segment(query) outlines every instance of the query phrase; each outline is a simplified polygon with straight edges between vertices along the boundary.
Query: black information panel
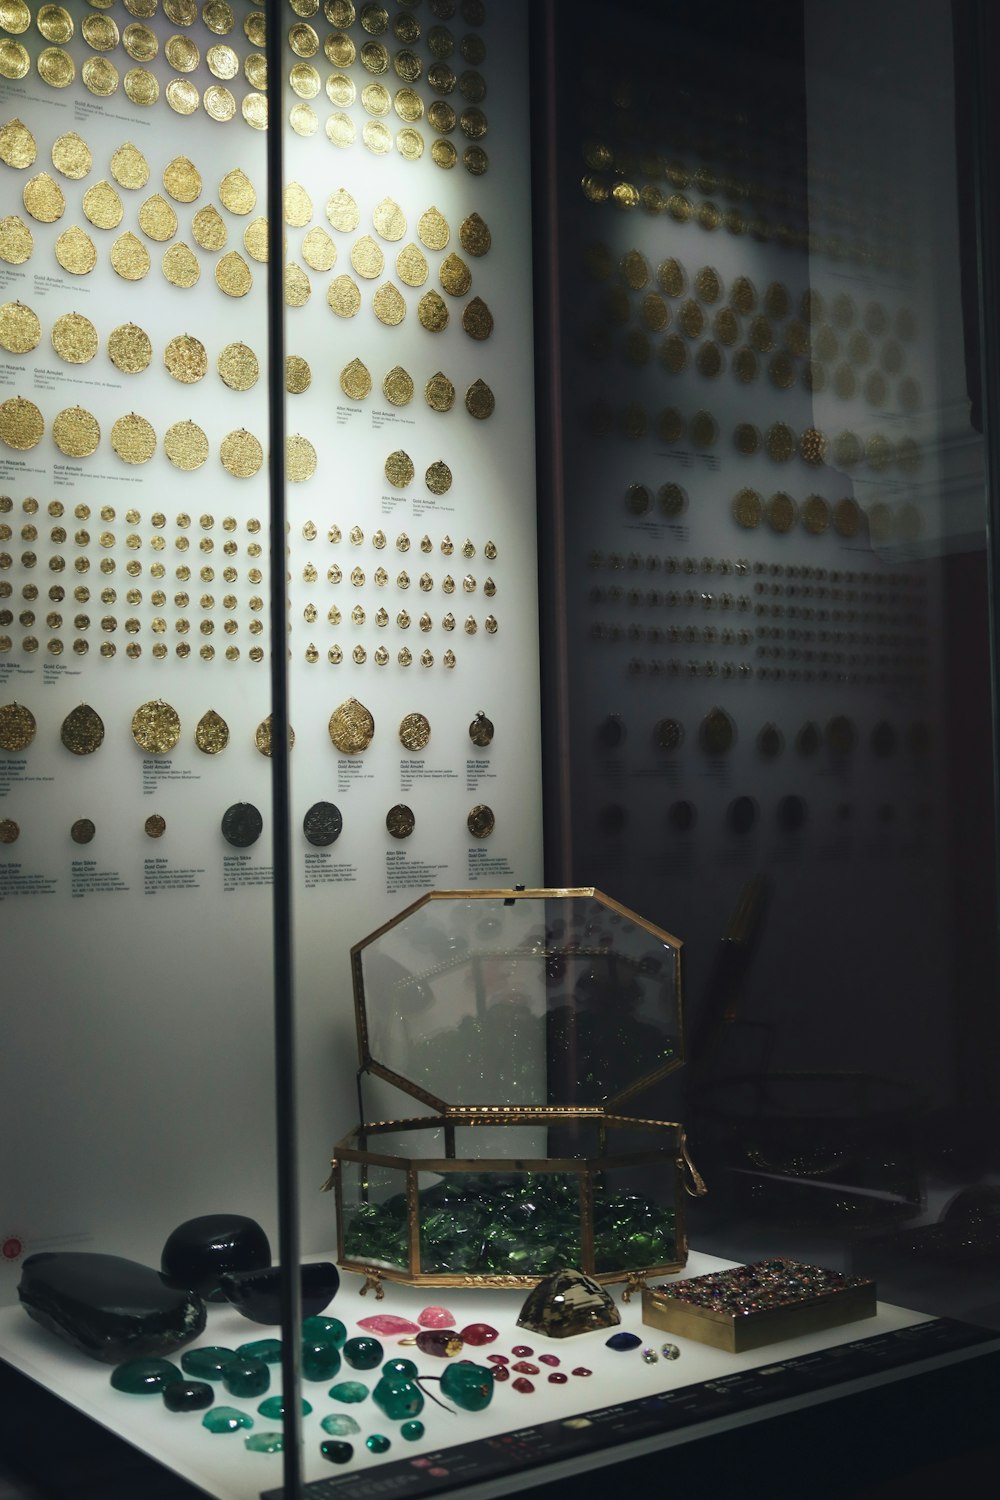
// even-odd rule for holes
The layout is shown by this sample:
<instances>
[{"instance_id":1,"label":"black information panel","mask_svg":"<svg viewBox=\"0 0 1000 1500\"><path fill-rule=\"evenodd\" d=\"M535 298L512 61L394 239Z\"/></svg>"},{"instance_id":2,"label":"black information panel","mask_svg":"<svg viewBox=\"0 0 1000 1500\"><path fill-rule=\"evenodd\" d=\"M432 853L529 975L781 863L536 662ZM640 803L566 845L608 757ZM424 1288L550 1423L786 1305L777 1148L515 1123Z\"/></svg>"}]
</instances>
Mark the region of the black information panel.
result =
<instances>
[{"instance_id":1,"label":"black information panel","mask_svg":"<svg viewBox=\"0 0 1000 1500\"><path fill-rule=\"evenodd\" d=\"M352 1500L384 1500L388 1497L421 1497L497 1478L515 1471L559 1461L761 1407L997 1340L997 1332L947 1319L937 1320L660 1393L623 1404L604 1406L569 1417L384 1464L367 1474L334 1474L304 1486L304 1500L333 1500L346 1495ZM282 1500L282 1489L264 1492L261 1500Z\"/></svg>"}]
</instances>

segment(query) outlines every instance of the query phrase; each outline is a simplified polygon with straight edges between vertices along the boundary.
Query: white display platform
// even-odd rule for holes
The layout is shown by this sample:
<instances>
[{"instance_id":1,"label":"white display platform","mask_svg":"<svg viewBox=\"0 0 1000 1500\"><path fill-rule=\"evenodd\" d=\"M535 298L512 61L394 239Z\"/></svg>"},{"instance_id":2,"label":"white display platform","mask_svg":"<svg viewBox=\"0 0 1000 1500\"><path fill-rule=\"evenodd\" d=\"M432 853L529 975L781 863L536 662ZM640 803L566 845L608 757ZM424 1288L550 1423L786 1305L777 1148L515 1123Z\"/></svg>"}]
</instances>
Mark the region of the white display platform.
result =
<instances>
[{"instance_id":1,"label":"white display platform","mask_svg":"<svg viewBox=\"0 0 1000 1500\"><path fill-rule=\"evenodd\" d=\"M662 1391L726 1376L930 1321L926 1315L880 1302L877 1317L743 1354L730 1354L677 1337L681 1358L646 1365L638 1351L616 1353L605 1348L606 1331L560 1340L543 1338L514 1327L525 1293L419 1289L387 1285L384 1302L359 1295L360 1279L348 1275L328 1312L346 1323L349 1337L362 1333L355 1320L383 1311L412 1318L429 1304L444 1304L455 1314L457 1326L486 1320L501 1331L496 1343L468 1354L481 1361L492 1351L509 1355L514 1344L529 1344L535 1352L556 1354L569 1378L565 1385L548 1385L546 1366L533 1378L534 1395L521 1395L508 1382L499 1386L486 1412L448 1414L428 1400L421 1416L427 1431L418 1443L399 1439L399 1424L386 1418L370 1400L350 1407L327 1398L330 1382L304 1383L303 1392L314 1408L304 1420L304 1481L357 1472L372 1473L379 1465L545 1422L601 1410ZM0 1310L0 1357L52 1393L217 1500L247 1500L282 1484L282 1457L246 1451L243 1440L247 1433L214 1436L201 1426L202 1414L167 1413L160 1397L132 1397L112 1390L109 1367L96 1363L50 1335L17 1308ZM823 1401L826 1393L810 1392L757 1409L605 1450L608 1463ZM278 1332L252 1323L228 1308L212 1306L205 1333L189 1348L211 1343L230 1347ZM356 1453L349 1466L335 1467L320 1456L321 1418L333 1411L354 1416L363 1431L351 1439ZM602 1462L602 1452L518 1473L518 1485L541 1483ZM642 1325L640 1297L625 1306L614 1288L623 1328L635 1331L656 1349L670 1336ZM839 1397L901 1377L923 1366L908 1365L900 1370L831 1386L830 1393ZM256 1433L281 1426L256 1414L259 1399L231 1399L219 1385L216 1405L229 1404L254 1416ZM686 1274L693 1276L728 1268L734 1263L692 1252ZM365 1437L378 1431L390 1437L392 1446L384 1456L371 1455L364 1446ZM481 1497L509 1492L509 1478L479 1484L468 1492ZM379 1372L355 1372L344 1366L337 1379L357 1379L373 1388ZM436 1374L445 1361L415 1354L422 1374ZM411 1357L417 1352L385 1337L385 1351ZM577 1365L593 1370L589 1379L570 1374ZM959 1354L930 1362L935 1366L967 1356ZM272 1366L272 1395L281 1385Z\"/></svg>"}]
</instances>

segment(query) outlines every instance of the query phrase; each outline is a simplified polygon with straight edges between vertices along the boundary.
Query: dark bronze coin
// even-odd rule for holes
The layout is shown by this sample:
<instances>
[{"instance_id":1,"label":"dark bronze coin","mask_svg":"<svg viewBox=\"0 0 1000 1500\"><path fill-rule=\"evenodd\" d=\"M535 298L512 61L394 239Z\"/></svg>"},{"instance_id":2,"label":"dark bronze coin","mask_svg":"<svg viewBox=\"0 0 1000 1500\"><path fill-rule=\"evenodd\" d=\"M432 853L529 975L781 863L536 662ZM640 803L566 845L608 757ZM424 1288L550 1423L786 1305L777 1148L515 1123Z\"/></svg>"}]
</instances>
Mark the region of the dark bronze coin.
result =
<instances>
[{"instance_id":1,"label":"dark bronze coin","mask_svg":"<svg viewBox=\"0 0 1000 1500\"><path fill-rule=\"evenodd\" d=\"M20 833L19 825L13 820L8 818L0 819L0 844L11 844L17 841Z\"/></svg>"},{"instance_id":2,"label":"dark bronze coin","mask_svg":"<svg viewBox=\"0 0 1000 1500\"><path fill-rule=\"evenodd\" d=\"M303 821L303 831L308 842L317 847L325 847L335 843L342 830L343 822L341 813L335 804L321 800L308 809Z\"/></svg>"},{"instance_id":3,"label":"dark bronze coin","mask_svg":"<svg viewBox=\"0 0 1000 1500\"><path fill-rule=\"evenodd\" d=\"M70 832L71 839L78 844L89 844L95 836L96 829L94 822L85 818L76 820L72 825Z\"/></svg>"},{"instance_id":4,"label":"dark bronze coin","mask_svg":"<svg viewBox=\"0 0 1000 1500\"><path fill-rule=\"evenodd\" d=\"M471 809L468 815L467 824L470 834L477 839L484 839L490 836L494 830L495 824L495 817L492 810L486 804L478 804Z\"/></svg>"},{"instance_id":5,"label":"dark bronze coin","mask_svg":"<svg viewBox=\"0 0 1000 1500\"><path fill-rule=\"evenodd\" d=\"M684 738L684 729L680 721L673 718L664 718L657 723L654 732L655 743L659 749L669 752L680 748Z\"/></svg>"},{"instance_id":6,"label":"dark bronze coin","mask_svg":"<svg viewBox=\"0 0 1000 1500\"><path fill-rule=\"evenodd\" d=\"M263 828L263 819L258 809L250 803L238 803L230 806L223 815L221 826L223 836L230 845L240 848L248 847L254 844L260 836Z\"/></svg>"},{"instance_id":7,"label":"dark bronze coin","mask_svg":"<svg viewBox=\"0 0 1000 1500\"><path fill-rule=\"evenodd\" d=\"M386 827L392 838L401 839L409 837L413 832L415 825L415 818L411 809L404 804L397 804L390 809L386 816Z\"/></svg>"},{"instance_id":8,"label":"dark bronze coin","mask_svg":"<svg viewBox=\"0 0 1000 1500\"><path fill-rule=\"evenodd\" d=\"M495 732L493 722L480 710L469 726L469 737L473 744L481 748L488 746L492 741Z\"/></svg>"},{"instance_id":9,"label":"dark bronze coin","mask_svg":"<svg viewBox=\"0 0 1000 1500\"><path fill-rule=\"evenodd\" d=\"M153 814L146 818L144 825L144 830L147 836L151 838L158 839L162 837L166 830L166 821L161 815Z\"/></svg>"}]
</instances>

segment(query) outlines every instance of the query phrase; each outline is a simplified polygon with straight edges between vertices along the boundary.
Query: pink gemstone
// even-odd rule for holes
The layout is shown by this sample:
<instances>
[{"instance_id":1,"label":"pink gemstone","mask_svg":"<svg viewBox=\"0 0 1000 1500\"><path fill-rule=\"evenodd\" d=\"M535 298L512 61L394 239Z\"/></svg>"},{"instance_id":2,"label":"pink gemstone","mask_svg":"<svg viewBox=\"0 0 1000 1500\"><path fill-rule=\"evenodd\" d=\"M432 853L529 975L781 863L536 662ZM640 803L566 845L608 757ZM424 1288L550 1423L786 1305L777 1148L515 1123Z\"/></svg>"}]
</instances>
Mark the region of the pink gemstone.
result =
<instances>
[{"instance_id":1,"label":"pink gemstone","mask_svg":"<svg viewBox=\"0 0 1000 1500\"><path fill-rule=\"evenodd\" d=\"M504 1365L495 1365L491 1371L495 1383L502 1383L510 1379L510 1372Z\"/></svg>"},{"instance_id":2,"label":"pink gemstone","mask_svg":"<svg viewBox=\"0 0 1000 1500\"><path fill-rule=\"evenodd\" d=\"M547 1377L549 1383L556 1384L562 1384L567 1383L568 1378L565 1373L559 1372L554 1372Z\"/></svg>"},{"instance_id":3,"label":"pink gemstone","mask_svg":"<svg viewBox=\"0 0 1000 1500\"><path fill-rule=\"evenodd\" d=\"M358 1326L366 1331L388 1336L419 1333L418 1325L407 1319L389 1314L380 1314L358 1320Z\"/></svg>"},{"instance_id":4,"label":"pink gemstone","mask_svg":"<svg viewBox=\"0 0 1000 1500\"><path fill-rule=\"evenodd\" d=\"M516 1372L525 1375L535 1375L539 1373L539 1367L531 1362L521 1360L511 1367Z\"/></svg>"},{"instance_id":5,"label":"pink gemstone","mask_svg":"<svg viewBox=\"0 0 1000 1500\"><path fill-rule=\"evenodd\" d=\"M590 1369L580 1366L582 1367L575 1367L572 1372L576 1376L588 1377L592 1375L592 1371Z\"/></svg>"},{"instance_id":6,"label":"pink gemstone","mask_svg":"<svg viewBox=\"0 0 1000 1500\"><path fill-rule=\"evenodd\" d=\"M546 1353L538 1356L540 1363L553 1367L559 1366L561 1362L558 1356Z\"/></svg>"},{"instance_id":7,"label":"pink gemstone","mask_svg":"<svg viewBox=\"0 0 1000 1500\"><path fill-rule=\"evenodd\" d=\"M520 1358L530 1357L534 1352L532 1347L521 1344L513 1347L512 1351L514 1355Z\"/></svg>"},{"instance_id":8,"label":"pink gemstone","mask_svg":"<svg viewBox=\"0 0 1000 1500\"><path fill-rule=\"evenodd\" d=\"M507 1356L498 1354L492 1354L485 1356L488 1362L499 1365L508 1365L510 1362Z\"/></svg>"},{"instance_id":9,"label":"pink gemstone","mask_svg":"<svg viewBox=\"0 0 1000 1500\"><path fill-rule=\"evenodd\" d=\"M486 1323L473 1323L462 1329L461 1334L466 1344L478 1347L491 1343L497 1339L499 1331Z\"/></svg>"},{"instance_id":10,"label":"pink gemstone","mask_svg":"<svg viewBox=\"0 0 1000 1500\"><path fill-rule=\"evenodd\" d=\"M453 1314L445 1308L440 1306L429 1306L417 1315L417 1321L423 1328L452 1328L455 1324L455 1319Z\"/></svg>"},{"instance_id":11,"label":"pink gemstone","mask_svg":"<svg viewBox=\"0 0 1000 1500\"><path fill-rule=\"evenodd\" d=\"M531 1381L524 1377L520 1377L512 1382L512 1388L522 1394L529 1394L534 1392L535 1388Z\"/></svg>"}]
</instances>

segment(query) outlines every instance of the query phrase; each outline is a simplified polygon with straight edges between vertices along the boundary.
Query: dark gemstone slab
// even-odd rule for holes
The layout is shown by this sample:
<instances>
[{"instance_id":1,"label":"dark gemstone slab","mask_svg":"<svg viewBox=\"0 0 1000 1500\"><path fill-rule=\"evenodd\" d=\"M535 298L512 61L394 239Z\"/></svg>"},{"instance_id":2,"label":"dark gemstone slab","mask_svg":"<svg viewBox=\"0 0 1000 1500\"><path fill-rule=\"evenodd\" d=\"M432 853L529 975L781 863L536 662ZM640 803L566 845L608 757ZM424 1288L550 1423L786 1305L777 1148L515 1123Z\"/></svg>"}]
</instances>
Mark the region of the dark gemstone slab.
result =
<instances>
[{"instance_id":1,"label":"dark gemstone slab","mask_svg":"<svg viewBox=\"0 0 1000 1500\"><path fill-rule=\"evenodd\" d=\"M18 1293L22 1304L30 1317L86 1354L111 1365L135 1358L167 1354L194 1339L205 1328L206 1312L201 1298L186 1290L170 1289L154 1269L114 1256L88 1252L49 1252L30 1256L24 1263Z\"/></svg>"},{"instance_id":2,"label":"dark gemstone slab","mask_svg":"<svg viewBox=\"0 0 1000 1500\"><path fill-rule=\"evenodd\" d=\"M266 1325L277 1325L281 1322L279 1272L278 1266L265 1269L231 1273L221 1277L221 1288L226 1298L239 1312L252 1321ZM301 1296L303 1317L314 1316L322 1312L334 1297L340 1285L339 1271L333 1263L319 1262L301 1266Z\"/></svg>"},{"instance_id":3,"label":"dark gemstone slab","mask_svg":"<svg viewBox=\"0 0 1000 1500\"><path fill-rule=\"evenodd\" d=\"M271 1249L266 1233L256 1221L244 1215L217 1213L193 1218L177 1226L166 1239L161 1256L161 1269L168 1284L177 1288L189 1289L212 1302L226 1301L220 1286L222 1274L250 1271L271 1266Z\"/></svg>"}]
</instances>

